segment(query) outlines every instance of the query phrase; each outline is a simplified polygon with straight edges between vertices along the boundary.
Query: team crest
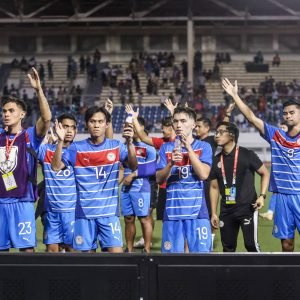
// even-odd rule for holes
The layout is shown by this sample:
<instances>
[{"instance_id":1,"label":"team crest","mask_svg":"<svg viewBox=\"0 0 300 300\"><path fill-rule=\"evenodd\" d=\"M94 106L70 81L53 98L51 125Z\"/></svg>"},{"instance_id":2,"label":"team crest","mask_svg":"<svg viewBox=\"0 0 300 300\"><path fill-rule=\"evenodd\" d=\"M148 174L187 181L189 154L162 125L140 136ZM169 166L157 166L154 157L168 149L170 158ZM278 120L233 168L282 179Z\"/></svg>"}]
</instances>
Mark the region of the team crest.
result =
<instances>
[{"instance_id":1,"label":"team crest","mask_svg":"<svg viewBox=\"0 0 300 300\"><path fill-rule=\"evenodd\" d=\"M83 244L83 237L79 235L77 237L76 235L75 241L77 245L79 245Z\"/></svg>"},{"instance_id":2,"label":"team crest","mask_svg":"<svg viewBox=\"0 0 300 300\"><path fill-rule=\"evenodd\" d=\"M296 141L297 145L300 145L300 138Z\"/></svg>"},{"instance_id":3,"label":"team crest","mask_svg":"<svg viewBox=\"0 0 300 300\"><path fill-rule=\"evenodd\" d=\"M218 168L221 168L221 162L219 161L217 165Z\"/></svg>"},{"instance_id":4,"label":"team crest","mask_svg":"<svg viewBox=\"0 0 300 300\"><path fill-rule=\"evenodd\" d=\"M172 246L171 242L169 241L165 241L164 244L164 249L167 250L171 250Z\"/></svg>"},{"instance_id":5,"label":"team crest","mask_svg":"<svg viewBox=\"0 0 300 300\"><path fill-rule=\"evenodd\" d=\"M107 154L107 158L109 162L110 160L111 162L115 160L116 156L115 153L111 152Z\"/></svg>"},{"instance_id":6,"label":"team crest","mask_svg":"<svg viewBox=\"0 0 300 300\"><path fill-rule=\"evenodd\" d=\"M12 146L9 156L8 160L6 160L6 147L0 147L0 170L2 174L6 174L15 170L16 167L18 162L18 146Z\"/></svg>"},{"instance_id":7,"label":"team crest","mask_svg":"<svg viewBox=\"0 0 300 300\"><path fill-rule=\"evenodd\" d=\"M136 153L137 155L141 155L142 154L142 150L141 149L137 149Z\"/></svg>"}]
</instances>

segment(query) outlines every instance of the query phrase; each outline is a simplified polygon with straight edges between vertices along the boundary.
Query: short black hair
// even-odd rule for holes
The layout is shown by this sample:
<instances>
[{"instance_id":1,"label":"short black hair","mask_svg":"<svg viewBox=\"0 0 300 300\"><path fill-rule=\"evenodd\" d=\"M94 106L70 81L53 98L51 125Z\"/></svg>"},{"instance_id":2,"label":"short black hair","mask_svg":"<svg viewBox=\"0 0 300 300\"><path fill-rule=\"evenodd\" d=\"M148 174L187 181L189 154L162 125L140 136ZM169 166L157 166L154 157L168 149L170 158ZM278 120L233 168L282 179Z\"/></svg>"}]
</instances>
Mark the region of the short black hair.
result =
<instances>
[{"instance_id":1,"label":"short black hair","mask_svg":"<svg viewBox=\"0 0 300 300\"><path fill-rule=\"evenodd\" d=\"M174 111L173 116L176 114L183 113L187 114L190 117L188 118L194 119L195 123L197 118L196 112L192 108L188 107L184 107L180 106L181 107L176 107Z\"/></svg>"},{"instance_id":2,"label":"short black hair","mask_svg":"<svg viewBox=\"0 0 300 300\"><path fill-rule=\"evenodd\" d=\"M106 122L109 123L111 122L111 116L107 110L103 107L93 106L89 108L88 108L85 114L85 121L87 124L89 120L95 113L99 113L100 112L104 114L106 119Z\"/></svg>"},{"instance_id":3,"label":"short black hair","mask_svg":"<svg viewBox=\"0 0 300 300\"><path fill-rule=\"evenodd\" d=\"M74 115L69 113L64 113L60 115L57 119L60 124L64 119L69 119L74 121L77 127L77 121Z\"/></svg>"},{"instance_id":4,"label":"short black hair","mask_svg":"<svg viewBox=\"0 0 300 300\"><path fill-rule=\"evenodd\" d=\"M162 119L162 126L165 126L169 127L173 125L173 117L169 116L170 117L164 117L166 118Z\"/></svg>"},{"instance_id":5,"label":"short black hair","mask_svg":"<svg viewBox=\"0 0 300 300\"><path fill-rule=\"evenodd\" d=\"M239 136L239 130L237 126L236 125L236 124L229 122L222 121L217 124L216 128L217 130L220 126L224 125L230 134L234 135L234 139L236 143L237 143Z\"/></svg>"},{"instance_id":6,"label":"short black hair","mask_svg":"<svg viewBox=\"0 0 300 300\"><path fill-rule=\"evenodd\" d=\"M16 97L10 96L6 97L2 100L2 102L1 106L2 108L8 103L14 103L19 107L25 112L27 112L27 107L26 103L22 100Z\"/></svg>"},{"instance_id":7,"label":"short black hair","mask_svg":"<svg viewBox=\"0 0 300 300\"><path fill-rule=\"evenodd\" d=\"M205 126L209 127L210 130L212 126L212 124L211 120L205 117L200 117L202 118L198 118L196 121L198 122L202 122Z\"/></svg>"},{"instance_id":8,"label":"short black hair","mask_svg":"<svg viewBox=\"0 0 300 300\"><path fill-rule=\"evenodd\" d=\"M295 99L289 99L283 103L283 108L284 108L291 105L296 105L298 109L299 107L300 109L300 101Z\"/></svg>"}]
</instances>

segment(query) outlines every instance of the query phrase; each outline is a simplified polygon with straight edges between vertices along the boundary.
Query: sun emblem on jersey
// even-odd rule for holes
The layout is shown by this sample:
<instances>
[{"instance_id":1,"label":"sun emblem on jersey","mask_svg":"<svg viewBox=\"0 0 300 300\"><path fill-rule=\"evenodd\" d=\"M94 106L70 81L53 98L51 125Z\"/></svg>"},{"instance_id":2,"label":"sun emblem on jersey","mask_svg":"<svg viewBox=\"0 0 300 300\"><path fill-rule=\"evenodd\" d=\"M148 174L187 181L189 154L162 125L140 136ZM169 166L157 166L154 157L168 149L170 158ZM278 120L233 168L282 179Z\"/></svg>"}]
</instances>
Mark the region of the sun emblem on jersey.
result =
<instances>
[{"instance_id":1,"label":"sun emblem on jersey","mask_svg":"<svg viewBox=\"0 0 300 300\"><path fill-rule=\"evenodd\" d=\"M6 147L0 147L0 170L2 174L6 174L15 170L16 167L18 162L18 148L17 146L13 146L11 149L8 160L6 158Z\"/></svg>"},{"instance_id":2,"label":"sun emblem on jersey","mask_svg":"<svg viewBox=\"0 0 300 300\"><path fill-rule=\"evenodd\" d=\"M298 140L297 138L297 142L296 140L297 145L300 145L300 138Z\"/></svg>"},{"instance_id":3,"label":"sun emblem on jersey","mask_svg":"<svg viewBox=\"0 0 300 300\"><path fill-rule=\"evenodd\" d=\"M107 154L107 157L108 161L114 161L116 157L115 153L111 152Z\"/></svg>"},{"instance_id":4,"label":"sun emblem on jersey","mask_svg":"<svg viewBox=\"0 0 300 300\"><path fill-rule=\"evenodd\" d=\"M75 241L77 245L79 245L83 244L83 237L79 235L77 237L76 235Z\"/></svg>"},{"instance_id":5,"label":"sun emblem on jersey","mask_svg":"<svg viewBox=\"0 0 300 300\"><path fill-rule=\"evenodd\" d=\"M223 221L219 221L219 226L220 228L224 227L224 222Z\"/></svg>"},{"instance_id":6,"label":"sun emblem on jersey","mask_svg":"<svg viewBox=\"0 0 300 300\"><path fill-rule=\"evenodd\" d=\"M165 241L164 244L164 249L166 250L170 250L172 247L172 245L170 241Z\"/></svg>"},{"instance_id":7,"label":"sun emblem on jersey","mask_svg":"<svg viewBox=\"0 0 300 300\"><path fill-rule=\"evenodd\" d=\"M138 154L136 155L141 155L142 154L142 150L141 149L137 149L136 153Z\"/></svg>"},{"instance_id":8,"label":"sun emblem on jersey","mask_svg":"<svg viewBox=\"0 0 300 300\"><path fill-rule=\"evenodd\" d=\"M218 162L217 167L220 168L221 168L221 162Z\"/></svg>"}]
</instances>

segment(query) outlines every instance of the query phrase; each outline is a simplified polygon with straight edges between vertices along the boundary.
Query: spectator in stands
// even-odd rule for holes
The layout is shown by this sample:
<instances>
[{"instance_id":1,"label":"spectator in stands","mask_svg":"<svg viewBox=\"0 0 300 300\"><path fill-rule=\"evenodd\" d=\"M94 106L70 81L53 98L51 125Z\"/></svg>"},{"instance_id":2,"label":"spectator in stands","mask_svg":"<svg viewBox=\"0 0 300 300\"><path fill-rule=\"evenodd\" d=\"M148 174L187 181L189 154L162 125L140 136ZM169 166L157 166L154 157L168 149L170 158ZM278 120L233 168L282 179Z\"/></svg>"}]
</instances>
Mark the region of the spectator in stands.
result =
<instances>
[{"instance_id":1,"label":"spectator in stands","mask_svg":"<svg viewBox=\"0 0 300 300\"><path fill-rule=\"evenodd\" d=\"M79 61L80 68L80 72L82 75L85 71L86 65L85 59L83 55L81 55Z\"/></svg>"},{"instance_id":2,"label":"spectator in stands","mask_svg":"<svg viewBox=\"0 0 300 300\"><path fill-rule=\"evenodd\" d=\"M31 57L28 63L28 69L34 67L35 69L36 65L36 61L34 56L32 57Z\"/></svg>"},{"instance_id":3,"label":"spectator in stands","mask_svg":"<svg viewBox=\"0 0 300 300\"><path fill-rule=\"evenodd\" d=\"M186 80L188 75L188 65L186 60L185 59L181 62L182 74L184 79Z\"/></svg>"},{"instance_id":4,"label":"spectator in stands","mask_svg":"<svg viewBox=\"0 0 300 300\"><path fill-rule=\"evenodd\" d=\"M261 51L258 51L254 57L254 63L258 64L262 64L264 63L264 59L263 55Z\"/></svg>"},{"instance_id":5,"label":"spectator in stands","mask_svg":"<svg viewBox=\"0 0 300 300\"><path fill-rule=\"evenodd\" d=\"M226 52L225 55L225 63L230 63L231 62L231 58L230 53Z\"/></svg>"},{"instance_id":6,"label":"spectator in stands","mask_svg":"<svg viewBox=\"0 0 300 300\"><path fill-rule=\"evenodd\" d=\"M23 56L20 62L20 67L22 71L27 72L29 68L29 65L25 57Z\"/></svg>"},{"instance_id":7,"label":"spectator in stands","mask_svg":"<svg viewBox=\"0 0 300 300\"><path fill-rule=\"evenodd\" d=\"M273 58L272 65L272 66L276 66L279 67L280 63L281 62L280 57L278 53L279 52L276 52Z\"/></svg>"},{"instance_id":8,"label":"spectator in stands","mask_svg":"<svg viewBox=\"0 0 300 300\"><path fill-rule=\"evenodd\" d=\"M53 71L53 63L50 58L47 63L48 77L49 80L52 80L54 78Z\"/></svg>"},{"instance_id":9,"label":"spectator in stands","mask_svg":"<svg viewBox=\"0 0 300 300\"><path fill-rule=\"evenodd\" d=\"M19 68L20 66L20 61L19 63L18 59L14 58L11 62L11 64L10 64L12 68Z\"/></svg>"},{"instance_id":10,"label":"spectator in stands","mask_svg":"<svg viewBox=\"0 0 300 300\"><path fill-rule=\"evenodd\" d=\"M41 82L43 84L45 80L45 70L43 64L40 64L39 69L38 71Z\"/></svg>"},{"instance_id":11,"label":"spectator in stands","mask_svg":"<svg viewBox=\"0 0 300 300\"><path fill-rule=\"evenodd\" d=\"M99 50L98 49L97 47L94 53L94 61L95 63L99 63L101 59L101 54Z\"/></svg>"}]
</instances>

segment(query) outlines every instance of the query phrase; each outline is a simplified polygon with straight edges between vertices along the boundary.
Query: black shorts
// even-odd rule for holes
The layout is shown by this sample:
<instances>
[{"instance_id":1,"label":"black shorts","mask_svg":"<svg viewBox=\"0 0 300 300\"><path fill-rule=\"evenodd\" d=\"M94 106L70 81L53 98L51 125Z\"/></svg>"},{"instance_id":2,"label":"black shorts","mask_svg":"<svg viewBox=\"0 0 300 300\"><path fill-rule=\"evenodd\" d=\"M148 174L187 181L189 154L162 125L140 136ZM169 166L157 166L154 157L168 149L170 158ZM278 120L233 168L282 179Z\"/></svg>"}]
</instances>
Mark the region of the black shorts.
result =
<instances>
[{"instance_id":1,"label":"black shorts","mask_svg":"<svg viewBox=\"0 0 300 300\"><path fill-rule=\"evenodd\" d=\"M150 208L155 209L157 207L158 193L158 183L157 185L156 181L150 181L151 194L150 199Z\"/></svg>"},{"instance_id":2,"label":"black shorts","mask_svg":"<svg viewBox=\"0 0 300 300\"><path fill-rule=\"evenodd\" d=\"M164 213L166 202L166 198L167 194L166 192L166 188L163 188L159 187L158 197L157 208L156 206L157 212L157 220L163 220Z\"/></svg>"}]
</instances>

